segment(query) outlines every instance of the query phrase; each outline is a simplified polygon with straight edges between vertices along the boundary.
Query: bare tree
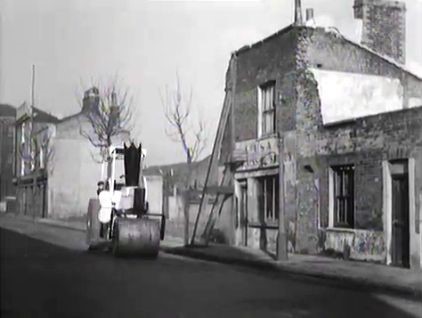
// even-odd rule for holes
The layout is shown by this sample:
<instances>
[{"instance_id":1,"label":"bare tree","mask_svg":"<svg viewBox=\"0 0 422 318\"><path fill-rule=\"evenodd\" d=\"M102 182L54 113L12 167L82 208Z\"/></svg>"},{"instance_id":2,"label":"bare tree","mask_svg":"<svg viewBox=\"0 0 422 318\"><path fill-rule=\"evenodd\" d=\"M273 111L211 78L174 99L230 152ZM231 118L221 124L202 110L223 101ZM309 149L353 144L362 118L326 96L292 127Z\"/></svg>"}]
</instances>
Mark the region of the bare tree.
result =
<instances>
[{"instance_id":1,"label":"bare tree","mask_svg":"<svg viewBox=\"0 0 422 318\"><path fill-rule=\"evenodd\" d=\"M91 153L94 160L98 162L105 160L108 147L112 145L113 137L125 134L129 135L132 128L133 107L132 106L133 99L130 95L128 89L122 85L115 79L108 84L104 85L100 84L92 85L90 89L85 92L82 104L82 111L88 123L88 127L80 124L80 134L90 142L98 151L95 155ZM100 154L100 161L94 158Z\"/></svg>"},{"instance_id":2,"label":"bare tree","mask_svg":"<svg viewBox=\"0 0 422 318\"><path fill-rule=\"evenodd\" d=\"M203 151L206 145L205 128L205 122L199 118L195 126L193 122L192 109L192 89L187 96L183 94L178 74L176 74L176 88L171 91L166 87L165 94L161 94L161 100L164 110L164 114L169 126L166 130L166 134L172 141L180 143L186 156L187 170L187 175L184 181L183 198L184 224L184 240L186 246L189 242L189 210L191 194L191 190L190 186L192 174L192 163L196 161Z\"/></svg>"}]
</instances>

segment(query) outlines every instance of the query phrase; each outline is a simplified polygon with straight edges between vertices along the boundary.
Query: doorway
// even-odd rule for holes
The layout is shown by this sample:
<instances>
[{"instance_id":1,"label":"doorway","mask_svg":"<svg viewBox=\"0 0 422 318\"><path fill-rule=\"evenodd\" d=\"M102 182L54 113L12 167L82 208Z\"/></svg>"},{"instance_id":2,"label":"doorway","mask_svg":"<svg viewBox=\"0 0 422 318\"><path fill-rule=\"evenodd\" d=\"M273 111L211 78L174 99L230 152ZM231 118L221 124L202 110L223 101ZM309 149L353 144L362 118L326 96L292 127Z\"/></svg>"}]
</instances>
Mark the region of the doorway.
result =
<instances>
[{"instance_id":1,"label":"doorway","mask_svg":"<svg viewBox=\"0 0 422 318\"><path fill-rule=\"evenodd\" d=\"M392 229L391 254L391 261L393 266L405 267L409 267L410 242L409 223L409 181L407 165L407 161L405 162L391 163L391 175L392 213L391 215L392 219L391 223Z\"/></svg>"},{"instance_id":2,"label":"doorway","mask_svg":"<svg viewBox=\"0 0 422 318\"><path fill-rule=\"evenodd\" d=\"M240 205L239 203L240 211L240 217L241 239L241 243L243 246L247 246L248 230L248 211L247 204L248 206L247 191L247 183L245 179L244 181L240 182Z\"/></svg>"}]
</instances>

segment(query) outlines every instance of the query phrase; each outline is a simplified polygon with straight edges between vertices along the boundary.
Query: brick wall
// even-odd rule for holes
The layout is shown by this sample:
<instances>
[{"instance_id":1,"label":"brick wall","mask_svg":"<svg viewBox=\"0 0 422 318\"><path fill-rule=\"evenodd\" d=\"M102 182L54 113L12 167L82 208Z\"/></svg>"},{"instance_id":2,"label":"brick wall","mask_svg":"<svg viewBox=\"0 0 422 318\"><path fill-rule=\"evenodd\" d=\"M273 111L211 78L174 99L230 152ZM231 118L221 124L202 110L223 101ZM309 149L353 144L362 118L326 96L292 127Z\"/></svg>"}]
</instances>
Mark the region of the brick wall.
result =
<instances>
[{"instance_id":1,"label":"brick wall","mask_svg":"<svg viewBox=\"0 0 422 318\"><path fill-rule=\"evenodd\" d=\"M356 120L327 127L323 127L320 113L320 103L316 84L308 72L303 72L298 83L297 128L297 173L298 217L296 250L316 251L322 247L322 242L316 239L317 244L312 243L312 238L317 238L321 235L313 221L319 210L321 228L328 226L328 170L330 166L348 164L355 164L355 229L378 231L383 231L382 161L405 158L409 158L415 155L415 149L422 144L422 108L408 109L361 118ZM314 199L315 195L314 184L317 180L320 185L319 191L320 201L319 206ZM313 174L306 173L304 167L310 164L314 170Z\"/></svg>"},{"instance_id":2,"label":"brick wall","mask_svg":"<svg viewBox=\"0 0 422 318\"><path fill-rule=\"evenodd\" d=\"M404 64L405 60L405 49L406 45L405 41L406 27L406 10L404 2L394 1L387 2L375 1L368 1L363 4L362 13L363 26L362 35L362 43L378 52L389 56Z\"/></svg>"},{"instance_id":3,"label":"brick wall","mask_svg":"<svg viewBox=\"0 0 422 318\"><path fill-rule=\"evenodd\" d=\"M235 141L241 141L257 138L257 90L259 86L269 81L276 80L276 96L275 100L278 123L284 129L288 130L294 127L294 108L291 108L291 102L294 98L294 88L291 83L295 76L292 73L295 68L296 45L297 41L297 34L294 29L288 28L281 32L253 46L248 50L240 50L238 53L234 108L235 124ZM280 93L284 100L280 100Z\"/></svg>"},{"instance_id":4,"label":"brick wall","mask_svg":"<svg viewBox=\"0 0 422 318\"><path fill-rule=\"evenodd\" d=\"M383 76L400 79L405 91L405 103L409 97L422 97L422 80L408 72L404 71L396 65L391 63L375 54L344 38L340 35L333 32L327 32L321 28L314 29L310 28L301 28L298 43L298 68L310 67L343 72L350 72Z\"/></svg>"},{"instance_id":5,"label":"brick wall","mask_svg":"<svg viewBox=\"0 0 422 318\"><path fill-rule=\"evenodd\" d=\"M411 97L422 97L422 80L392 63L333 32L327 32L322 28L289 27L255 45L237 52L237 66L234 108L235 138L236 142L257 138L257 87L271 80L276 80L276 129L284 134L283 158L286 172L285 181L286 212L290 250L314 253L324 248L325 244L324 228L328 227L328 168L332 165L355 163L356 192L356 204L355 227L362 230L358 236L366 237L366 229L379 234L383 230L382 209L382 161L400 158L408 158L415 155L414 149L422 144L422 108L409 109L396 112L362 118L352 122L323 128L317 82L307 68L311 67L320 69L383 76L399 79L404 89L404 108ZM378 245L373 250L384 251L383 247ZM250 231L250 236L257 235L257 232ZM250 207L251 216L254 208Z\"/></svg>"},{"instance_id":6,"label":"brick wall","mask_svg":"<svg viewBox=\"0 0 422 318\"><path fill-rule=\"evenodd\" d=\"M14 153L15 151L14 146L15 130L14 125L15 117L2 117L0 120L0 202L5 200L5 196L15 196L15 188L12 182L13 177L14 173Z\"/></svg>"}]
</instances>

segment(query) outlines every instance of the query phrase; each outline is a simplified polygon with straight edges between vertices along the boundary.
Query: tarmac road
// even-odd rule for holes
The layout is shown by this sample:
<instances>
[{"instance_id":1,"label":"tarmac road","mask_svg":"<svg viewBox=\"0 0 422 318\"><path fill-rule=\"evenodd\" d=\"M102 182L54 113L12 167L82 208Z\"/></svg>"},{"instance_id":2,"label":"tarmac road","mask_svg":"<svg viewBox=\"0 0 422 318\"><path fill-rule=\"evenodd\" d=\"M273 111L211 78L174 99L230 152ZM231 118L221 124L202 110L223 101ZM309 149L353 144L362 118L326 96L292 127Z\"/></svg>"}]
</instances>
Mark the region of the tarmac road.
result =
<instances>
[{"instance_id":1,"label":"tarmac road","mask_svg":"<svg viewBox=\"0 0 422 318\"><path fill-rule=\"evenodd\" d=\"M416 300L408 300L390 296L363 292L317 279L294 277L277 273L267 273L257 270L189 259L161 253L157 260L134 259L116 259L109 254L100 252L90 253L80 249L68 249L0 228L1 250L1 317L176 317L293 317L422 317L422 304ZM60 237L64 237L67 230L60 229ZM50 232L50 239L54 237Z\"/></svg>"}]
</instances>

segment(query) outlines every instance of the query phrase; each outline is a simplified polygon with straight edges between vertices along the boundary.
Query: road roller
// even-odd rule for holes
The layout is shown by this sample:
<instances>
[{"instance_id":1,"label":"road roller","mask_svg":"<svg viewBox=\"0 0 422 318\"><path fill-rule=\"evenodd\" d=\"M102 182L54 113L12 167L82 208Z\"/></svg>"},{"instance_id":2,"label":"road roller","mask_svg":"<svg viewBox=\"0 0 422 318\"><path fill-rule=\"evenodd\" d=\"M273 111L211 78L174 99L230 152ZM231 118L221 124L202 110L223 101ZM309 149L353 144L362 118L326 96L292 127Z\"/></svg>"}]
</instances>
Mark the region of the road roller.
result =
<instances>
[{"instance_id":1,"label":"road roller","mask_svg":"<svg viewBox=\"0 0 422 318\"><path fill-rule=\"evenodd\" d=\"M157 257L159 250L160 240L164 239L165 227L165 216L161 213L151 213L148 207L146 178L142 175L142 169L146 154L141 145L137 146L132 142L128 147L125 143L122 147L109 146L107 160L102 164L101 179L97 184L97 197L89 200L87 220L87 243L90 250L106 249L111 250L114 256L140 256Z\"/></svg>"}]
</instances>

